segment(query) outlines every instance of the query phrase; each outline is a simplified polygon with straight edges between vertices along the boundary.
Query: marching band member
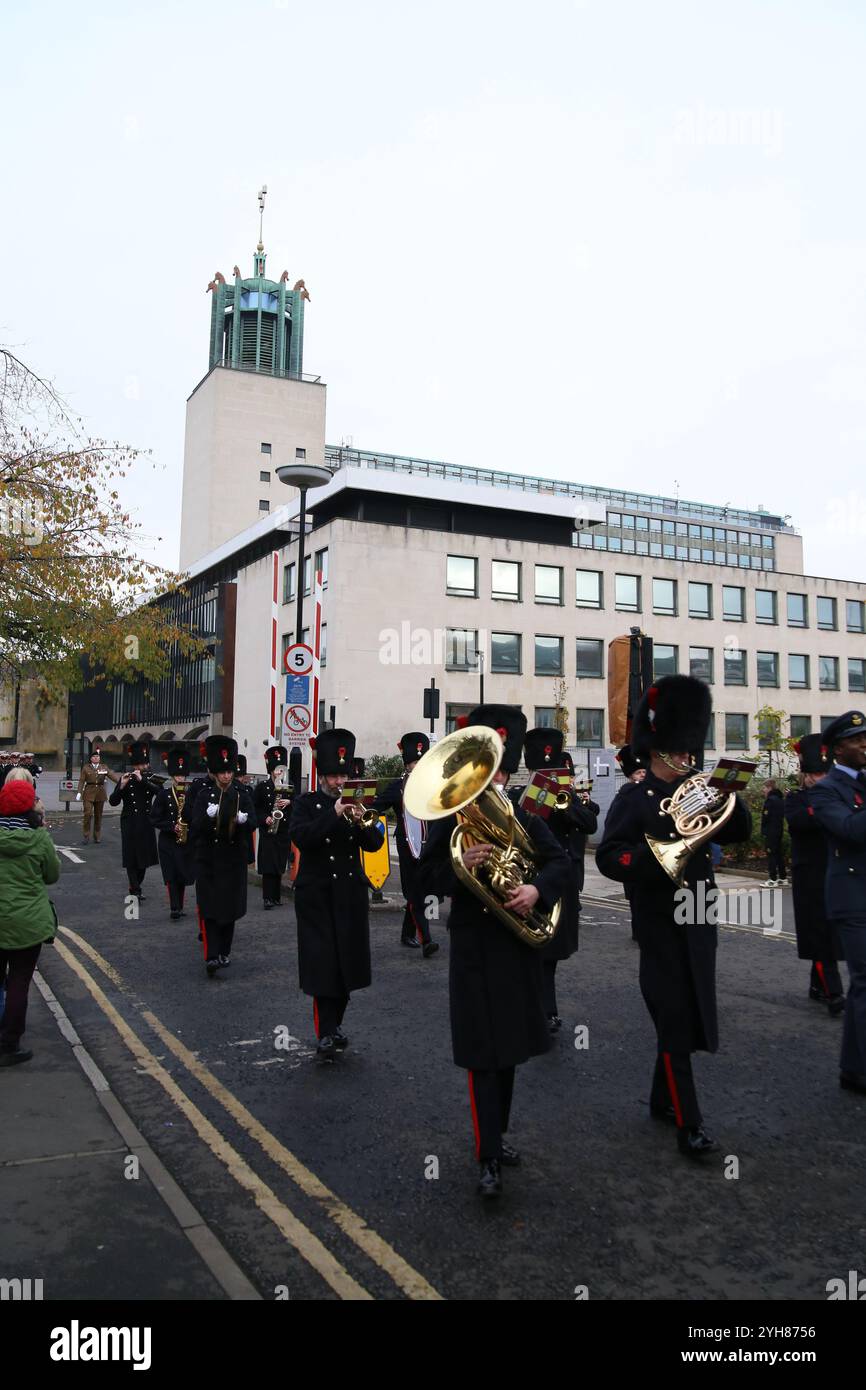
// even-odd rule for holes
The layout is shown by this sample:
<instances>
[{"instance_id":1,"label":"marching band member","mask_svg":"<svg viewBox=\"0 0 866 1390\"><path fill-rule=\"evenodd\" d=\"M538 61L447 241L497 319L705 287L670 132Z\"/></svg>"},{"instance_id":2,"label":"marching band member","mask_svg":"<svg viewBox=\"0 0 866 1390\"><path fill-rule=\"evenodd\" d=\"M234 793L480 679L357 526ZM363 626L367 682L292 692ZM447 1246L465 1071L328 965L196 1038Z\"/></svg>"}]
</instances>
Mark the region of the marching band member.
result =
<instances>
[{"instance_id":1,"label":"marching band member","mask_svg":"<svg viewBox=\"0 0 866 1390\"><path fill-rule=\"evenodd\" d=\"M314 999L314 1024L318 1041L316 1061L332 1064L349 1043L341 1027L351 993L370 985L371 977L368 891L359 851L376 851L383 845L383 834L377 825L364 825L362 808L340 798L354 757L355 736L347 729L330 729L319 734L313 744L317 764L318 788L295 798L289 830L290 837L301 853L294 889L300 989Z\"/></svg>"},{"instance_id":2,"label":"marching band member","mask_svg":"<svg viewBox=\"0 0 866 1390\"><path fill-rule=\"evenodd\" d=\"M290 848L289 826L291 799L285 786L285 778L288 761L288 749L276 744L265 751L265 757L268 779L257 784L253 794L258 830L257 869L262 878L263 904L265 911L281 904L281 878L286 869Z\"/></svg>"},{"instance_id":3,"label":"marching band member","mask_svg":"<svg viewBox=\"0 0 866 1390\"><path fill-rule=\"evenodd\" d=\"M578 950L580 902L580 893L583 887L586 837L596 831L599 809L587 794L579 793L572 784L571 802L566 810L552 810L546 825L568 857L571 869L567 888L563 894L560 923L553 940L541 950L543 966L543 998L550 1031L555 1033L563 1026L558 1011L555 982L557 963L567 959ZM574 768L570 756L563 752L564 733L555 728L537 728L527 732L524 743L524 757L529 772L568 766L573 776Z\"/></svg>"},{"instance_id":4,"label":"marching band member","mask_svg":"<svg viewBox=\"0 0 866 1390\"><path fill-rule=\"evenodd\" d=\"M607 877L632 885L632 915L640 951L640 988L657 1032L658 1048L650 1098L651 1116L676 1123L679 1152L695 1159L716 1151L719 1146L705 1133L693 1078L690 1054L699 1050L716 1052L718 1044L715 979L717 925L704 921L676 921L677 887L648 846L646 835L665 840L677 838L673 820L659 806L693 773L692 758L702 752L712 707L709 689L701 680L673 674L649 688L640 701L633 724L632 747L648 767L644 779L622 785L608 812L603 837L596 851L597 866ZM684 882L693 902L701 900L695 889L698 881L715 888L709 845L700 847L688 860ZM749 838L752 817L745 802L737 795L734 812L712 838L718 843L731 843Z\"/></svg>"},{"instance_id":5,"label":"marching band member","mask_svg":"<svg viewBox=\"0 0 866 1390\"><path fill-rule=\"evenodd\" d=\"M791 882L798 956L811 962L809 998L825 1004L831 1016L838 1016L844 1011L845 998L837 962L842 955L836 925L828 920L825 902L825 884L827 868L827 840L816 818L810 795L811 789L824 779L831 765L823 734L811 734L802 738L795 746L800 766L800 788L788 792L783 806L791 838Z\"/></svg>"},{"instance_id":6,"label":"marching band member","mask_svg":"<svg viewBox=\"0 0 866 1390\"><path fill-rule=\"evenodd\" d=\"M615 756L616 761L620 764L621 770L629 782L638 783L642 781L646 774L646 769L643 765L641 758L636 756L629 745L622 746ZM631 903L633 887L630 883L623 883L624 894L631 908ZM637 946L638 940L635 931L633 917L632 915L631 932L631 940Z\"/></svg>"},{"instance_id":7,"label":"marching band member","mask_svg":"<svg viewBox=\"0 0 866 1390\"><path fill-rule=\"evenodd\" d=\"M433 820L418 863L422 892L451 898L449 980L451 1024L454 1063L468 1071L476 1156L479 1163L478 1196L495 1198L502 1192L501 1165L517 1166L520 1154L502 1137L508 1130L516 1065L550 1049L550 1037L542 1004L542 963L540 951L522 940L483 905L483 901L458 878L452 868L450 842L457 823L455 815ZM567 888L568 868L567 858L540 816L516 810L515 817L529 834L542 865L532 883L521 884L506 897L504 906L523 917L538 903L549 913ZM496 728L505 743L504 754L493 784L502 789L519 766L527 719L517 707L484 704L468 715L467 724ZM463 850L463 864L469 870L478 870L490 856L492 846L479 842Z\"/></svg>"},{"instance_id":8,"label":"marching band member","mask_svg":"<svg viewBox=\"0 0 866 1390\"><path fill-rule=\"evenodd\" d=\"M397 745L403 759L404 771L402 777L394 778L375 802L375 809L382 811L393 810L395 814L395 844L397 851L402 892L405 902L400 944L408 947L421 947L423 957L428 958L438 951L438 944L432 940L429 923L425 910L424 896L419 890L418 860L409 845L403 806L403 791L407 778L430 746L429 738L422 732L414 731L403 734Z\"/></svg>"},{"instance_id":9,"label":"marching band member","mask_svg":"<svg viewBox=\"0 0 866 1390\"><path fill-rule=\"evenodd\" d=\"M189 826L182 818L186 797L186 775L190 758L185 747L181 744L170 749L167 756L167 767L171 780L156 793L150 808L149 815L151 823L159 833L157 845L160 865L169 898L170 920L174 921L184 916L185 887L195 882L195 866L192 848L188 838Z\"/></svg>"},{"instance_id":10,"label":"marching band member","mask_svg":"<svg viewBox=\"0 0 866 1390\"><path fill-rule=\"evenodd\" d=\"M256 825L253 803L248 789L236 780L237 746L235 740L222 736L211 736L205 741L209 786L198 793L191 810L190 837L193 844L196 870L196 890L206 969L209 978L230 965L235 923L247 913L247 881L250 836Z\"/></svg>"},{"instance_id":11,"label":"marching band member","mask_svg":"<svg viewBox=\"0 0 866 1390\"><path fill-rule=\"evenodd\" d=\"M135 741L129 745L127 758L130 770L122 774L109 799L110 806L122 805L120 823L123 867L127 870L130 894L143 901L142 885L147 868L158 863L158 858L155 833L148 813L157 787L148 779L149 755L147 744Z\"/></svg>"}]
</instances>

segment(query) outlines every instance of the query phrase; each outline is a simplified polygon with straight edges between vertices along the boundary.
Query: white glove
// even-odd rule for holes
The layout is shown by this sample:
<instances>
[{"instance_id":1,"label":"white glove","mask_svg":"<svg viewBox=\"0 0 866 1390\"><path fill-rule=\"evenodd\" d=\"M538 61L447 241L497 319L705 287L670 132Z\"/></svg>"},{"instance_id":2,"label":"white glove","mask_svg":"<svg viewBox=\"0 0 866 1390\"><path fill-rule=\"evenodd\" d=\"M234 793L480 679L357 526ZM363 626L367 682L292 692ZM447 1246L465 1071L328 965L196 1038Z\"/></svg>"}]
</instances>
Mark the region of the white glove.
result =
<instances>
[{"instance_id":1,"label":"white glove","mask_svg":"<svg viewBox=\"0 0 866 1390\"><path fill-rule=\"evenodd\" d=\"M76 794L76 801L80 801L81 799L81 794L80 792Z\"/></svg>"},{"instance_id":2,"label":"white glove","mask_svg":"<svg viewBox=\"0 0 866 1390\"><path fill-rule=\"evenodd\" d=\"M245 824L248 818L248 813L238 812L236 818L238 824Z\"/></svg>"},{"instance_id":3,"label":"white glove","mask_svg":"<svg viewBox=\"0 0 866 1390\"><path fill-rule=\"evenodd\" d=\"M217 803L213 803L207 806L207 815L210 817L215 817L218 813L219 808Z\"/></svg>"}]
</instances>

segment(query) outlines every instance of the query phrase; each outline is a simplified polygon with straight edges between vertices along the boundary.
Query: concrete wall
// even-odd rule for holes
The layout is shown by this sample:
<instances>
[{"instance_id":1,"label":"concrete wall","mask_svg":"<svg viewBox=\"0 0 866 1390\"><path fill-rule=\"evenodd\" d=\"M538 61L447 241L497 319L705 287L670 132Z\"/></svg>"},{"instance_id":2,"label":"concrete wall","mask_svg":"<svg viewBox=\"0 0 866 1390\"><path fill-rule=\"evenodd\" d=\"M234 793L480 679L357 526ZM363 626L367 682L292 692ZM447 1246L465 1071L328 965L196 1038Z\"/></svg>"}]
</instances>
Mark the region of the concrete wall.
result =
<instances>
[{"instance_id":1,"label":"concrete wall","mask_svg":"<svg viewBox=\"0 0 866 1390\"><path fill-rule=\"evenodd\" d=\"M323 384L286 379L220 367L213 369L187 401L180 563L182 569L261 519L260 501L269 501L271 511L297 494L278 481L276 467L295 461L295 447L305 448L307 461L321 462L324 454L326 389ZM271 455L261 453L261 442L271 443ZM270 482L260 482L260 470L271 474Z\"/></svg>"}]
</instances>

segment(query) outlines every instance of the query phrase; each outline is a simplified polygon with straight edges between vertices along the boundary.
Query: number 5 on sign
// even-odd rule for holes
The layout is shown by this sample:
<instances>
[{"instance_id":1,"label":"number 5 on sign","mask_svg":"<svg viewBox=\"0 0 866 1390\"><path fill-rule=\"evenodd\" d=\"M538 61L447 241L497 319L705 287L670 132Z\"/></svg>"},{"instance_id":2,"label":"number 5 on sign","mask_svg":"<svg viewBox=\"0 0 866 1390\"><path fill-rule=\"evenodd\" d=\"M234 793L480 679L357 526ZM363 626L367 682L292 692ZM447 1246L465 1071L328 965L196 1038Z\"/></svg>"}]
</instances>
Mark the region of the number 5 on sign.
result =
<instances>
[{"instance_id":1,"label":"number 5 on sign","mask_svg":"<svg viewBox=\"0 0 866 1390\"><path fill-rule=\"evenodd\" d=\"M284 658L284 668L286 673L297 675L306 675L312 671L314 659L313 651L308 645L296 643L287 648Z\"/></svg>"}]
</instances>

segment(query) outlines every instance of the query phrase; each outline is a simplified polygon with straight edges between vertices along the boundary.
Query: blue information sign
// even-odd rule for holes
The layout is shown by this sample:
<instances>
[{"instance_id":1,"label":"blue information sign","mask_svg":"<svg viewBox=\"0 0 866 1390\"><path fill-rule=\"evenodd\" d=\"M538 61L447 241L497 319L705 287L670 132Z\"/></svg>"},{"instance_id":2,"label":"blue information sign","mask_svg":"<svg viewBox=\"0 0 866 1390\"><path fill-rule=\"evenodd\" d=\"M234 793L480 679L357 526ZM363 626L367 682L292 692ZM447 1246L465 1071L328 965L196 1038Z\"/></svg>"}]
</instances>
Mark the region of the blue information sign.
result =
<instances>
[{"instance_id":1,"label":"blue information sign","mask_svg":"<svg viewBox=\"0 0 866 1390\"><path fill-rule=\"evenodd\" d=\"M310 677L289 675L286 679L286 695L285 702L286 706L295 705L308 705L310 692Z\"/></svg>"}]
</instances>

